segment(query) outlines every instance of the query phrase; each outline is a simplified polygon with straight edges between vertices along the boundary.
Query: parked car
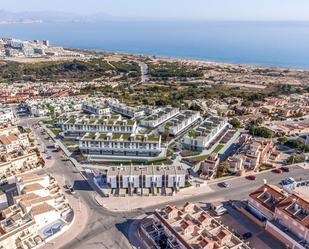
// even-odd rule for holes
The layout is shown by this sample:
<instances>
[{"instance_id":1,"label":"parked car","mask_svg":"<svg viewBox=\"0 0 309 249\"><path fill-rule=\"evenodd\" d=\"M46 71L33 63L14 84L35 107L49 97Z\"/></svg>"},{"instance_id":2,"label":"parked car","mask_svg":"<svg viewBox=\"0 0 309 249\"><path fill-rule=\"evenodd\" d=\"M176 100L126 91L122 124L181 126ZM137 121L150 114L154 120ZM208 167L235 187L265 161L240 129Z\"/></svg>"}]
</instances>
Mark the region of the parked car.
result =
<instances>
[{"instance_id":1,"label":"parked car","mask_svg":"<svg viewBox=\"0 0 309 249\"><path fill-rule=\"evenodd\" d=\"M250 175L246 177L248 180L256 180L256 176L254 175Z\"/></svg>"},{"instance_id":2,"label":"parked car","mask_svg":"<svg viewBox=\"0 0 309 249\"><path fill-rule=\"evenodd\" d=\"M279 174L283 173L283 170L281 168L277 168L272 171L273 172Z\"/></svg>"},{"instance_id":3,"label":"parked car","mask_svg":"<svg viewBox=\"0 0 309 249\"><path fill-rule=\"evenodd\" d=\"M226 188L229 188L231 186L229 184L225 182L220 182L222 183L218 183L218 186Z\"/></svg>"},{"instance_id":4,"label":"parked car","mask_svg":"<svg viewBox=\"0 0 309 249\"><path fill-rule=\"evenodd\" d=\"M289 172L291 170L287 167L281 167L280 169L284 172Z\"/></svg>"},{"instance_id":5,"label":"parked car","mask_svg":"<svg viewBox=\"0 0 309 249\"><path fill-rule=\"evenodd\" d=\"M72 187L70 187L69 190L71 194L75 194L74 188Z\"/></svg>"},{"instance_id":6,"label":"parked car","mask_svg":"<svg viewBox=\"0 0 309 249\"><path fill-rule=\"evenodd\" d=\"M252 237L252 233L250 232L245 232L247 233L242 234L241 238L245 240L246 240Z\"/></svg>"},{"instance_id":7,"label":"parked car","mask_svg":"<svg viewBox=\"0 0 309 249\"><path fill-rule=\"evenodd\" d=\"M53 157L50 156L47 156L46 159L49 160Z\"/></svg>"}]
</instances>

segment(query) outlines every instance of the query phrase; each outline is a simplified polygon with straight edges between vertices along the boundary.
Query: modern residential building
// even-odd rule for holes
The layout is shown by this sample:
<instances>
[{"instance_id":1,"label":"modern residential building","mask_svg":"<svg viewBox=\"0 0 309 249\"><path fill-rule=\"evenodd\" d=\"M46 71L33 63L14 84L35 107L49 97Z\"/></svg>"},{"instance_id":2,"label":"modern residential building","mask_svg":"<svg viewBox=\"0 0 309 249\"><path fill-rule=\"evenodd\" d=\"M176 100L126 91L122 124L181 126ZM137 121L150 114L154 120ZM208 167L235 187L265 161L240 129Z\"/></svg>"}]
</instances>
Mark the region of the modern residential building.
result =
<instances>
[{"instance_id":1,"label":"modern residential building","mask_svg":"<svg viewBox=\"0 0 309 249\"><path fill-rule=\"evenodd\" d=\"M153 128L159 126L159 125L173 117L179 113L179 109L178 108L164 107L166 108L161 108L157 111L151 115L141 120L140 123L141 126L149 128Z\"/></svg>"},{"instance_id":2,"label":"modern residential building","mask_svg":"<svg viewBox=\"0 0 309 249\"><path fill-rule=\"evenodd\" d=\"M186 182L187 171L182 166L178 165L153 165L141 166L131 165L125 166L121 165L121 166L110 167L107 172L106 179L107 184L111 191L115 195L120 195L125 194L132 195L136 194L145 195L150 195L164 194L162 195L172 194L178 192L180 188L185 186Z\"/></svg>"},{"instance_id":3,"label":"modern residential building","mask_svg":"<svg viewBox=\"0 0 309 249\"><path fill-rule=\"evenodd\" d=\"M192 150L203 151L216 137L224 132L226 132L230 126L226 118L221 118L216 116L212 116L208 118L203 122L196 128L188 132L190 133L184 137L184 141L183 144L185 148Z\"/></svg>"},{"instance_id":4,"label":"modern residential building","mask_svg":"<svg viewBox=\"0 0 309 249\"><path fill-rule=\"evenodd\" d=\"M188 128L194 123L198 120L200 119L200 113L198 112L188 110L186 111L181 112L175 116L167 122L163 124L163 125L159 127L159 131L162 133L167 131L170 135L176 135Z\"/></svg>"},{"instance_id":5,"label":"modern residential building","mask_svg":"<svg viewBox=\"0 0 309 249\"><path fill-rule=\"evenodd\" d=\"M95 133L87 133L79 140L79 147L82 153L82 154L91 156L100 157L112 156L117 157L156 157L162 152L161 143L161 136L157 137L152 135L140 134L131 134Z\"/></svg>"},{"instance_id":6,"label":"modern residential building","mask_svg":"<svg viewBox=\"0 0 309 249\"><path fill-rule=\"evenodd\" d=\"M15 120L15 115L12 109L8 108L1 108L0 111L0 124L6 123L9 122L14 122Z\"/></svg>"},{"instance_id":7,"label":"modern residential building","mask_svg":"<svg viewBox=\"0 0 309 249\"><path fill-rule=\"evenodd\" d=\"M87 113L91 114L100 115L106 115L110 113L110 109L107 105L92 103L84 103L82 106L82 110Z\"/></svg>"},{"instance_id":8,"label":"modern residential building","mask_svg":"<svg viewBox=\"0 0 309 249\"><path fill-rule=\"evenodd\" d=\"M108 102L107 102L112 111L120 114L126 117L133 118L138 118L144 115L145 113L144 108L138 107L127 106L127 105L120 103L117 101L110 101Z\"/></svg>"},{"instance_id":9,"label":"modern residential building","mask_svg":"<svg viewBox=\"0 0 309 249\"><path fill-rule=\"evenodd\" d=\"M58 125L60 126L64 136L73 136L78 137L83 135L88 132L113 133L121 133L128 134L135 133L137 126L136 120L122 120L121 116L116 114L110 114L105 116L99 115L98 116L94 115L68 115L70 116L65 115L61 116L58 120Z\"/></svg>"},{"instance_id":10,"label":"modern residential building","mask_svg":"<svg viewBox=\"0 0 309 249\"><path fill-rule=\"evenodd\" d=\"M154 214L147 217L141 224L141 230L142 232L152 244L154 248L159 248L158 242L164 240L164 244L167 244L167 248L178 249L212 249L221 248L246 249L251 248L237 237L226 227L201 208L196 205L191 203L186 203L183 208L179 209L174 206L169 205L160 210L156 210ZM155 236L162 239L155 240Z\"/></svg>"},{"instance_id":11,"label":"modern residential building","mask_svg":"<svg viewBox=\"0 0 309 249\"><path fill-rule=\"evenodd\" d=\"M8 201L6 193L1 190L0 191L0 210L2 210L8 207Z\"/></svg>"}]
</instances>

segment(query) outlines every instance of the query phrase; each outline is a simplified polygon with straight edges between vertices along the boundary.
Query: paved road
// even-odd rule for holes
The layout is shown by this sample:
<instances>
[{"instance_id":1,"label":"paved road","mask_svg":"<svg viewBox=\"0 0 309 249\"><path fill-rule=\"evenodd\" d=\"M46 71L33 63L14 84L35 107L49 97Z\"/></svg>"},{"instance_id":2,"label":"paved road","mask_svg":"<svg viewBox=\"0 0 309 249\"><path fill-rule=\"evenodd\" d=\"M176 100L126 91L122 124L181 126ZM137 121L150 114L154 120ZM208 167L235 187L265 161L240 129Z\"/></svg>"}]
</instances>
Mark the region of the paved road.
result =
<instances>
[{"instance_id":1,"label":"paved road","mask_svg":"<svg viewBox=\"0 0 309 249\"><path fill-rule=\"evenodd\" d=\"M169 204L176 205L183 205L186 201L193 202L200 202L205 203L220 199L223 200L234 200L247 199L249 193L253 191L263 184L265 178L269 184L275 184L279 186L279 182L284 178L288 177L292 177L296 180L301 179L309 179L309 170L296 165L291 168L291 171L287 173L277 174L269 171L256 175L257 177L255 181L250 181L243 177L235 178L224 181L230 184L230 188L223 188L218 186L217 183L209 184L213 192L209 192L198 195L188 197L188 198L171 202ZM161 205L158 205L146 208L145 211L150 211L163 206Z\"/></svg>"},{"instance_id":2,"label":"paved road","mask_svg":"<svg viewBox=\"0 0 309 249\"><path fill-rule=\"evenodd\" d=\"M145 213L150 212L157 208L162 208L163 204L158 205L146 208L142 210L127 212L112 212L98 205L94 198L95 193L84 179L73 166L71 162L63 161L61 156L61 152L52 152L49 149L48 153L51 154L54 161L54 165L46 169L47 173L62 175L66 178L66 180L73 184L76 191L76 198L80 197L81 201L88 207L89 219L87 227L83 230L79 236L75 238L63 248L66 249L81 249L85 248L89 249L96 248L120 249L132 248L127 239L127 235L132 219ZM298 179L309 179L309 171L298 166L294 166L289 173L277 174L270 172L266 172L258 175L256 181L250 181L244 178L238 178L226 181L230 183L230 188L226 189L221 188L214 184L210 186L214 191L195 196L188 196L188 198L169 203L175 205L183 205L186 201L207 203L219 199L227 200L234 199L243 199L248 197L248 194L254 190L263 183L263 179L267 179L267 183L278 184L281 179L289 176ZM34 134L39 141L47 147L53 145L41 135L39 129L33 129ZM22 125L28 124L32 125L38 121L35 119L24 119L19 123Z\"/></svg>"},{"instance_id":3,"label":"paved road","mask_svg":"<svg viewBox=\"0 0 309 249\"><path fill-rule=\"evenodd\" d=\"M91 249L97 248L120 249L132 248L126 237L130 220L143 213L141 211L137 211L128 213L111 212L106 209L101 207L96 201L94 197L95 195L88 183L73 166L70 161L63 161L62 152L52 152L52 149L47 149L49 155L51 155L54 162L53 166L42 170L47 173L61 175L65 177L66 182L73 184L76 194L75 193L76 199L80 197L81 201L88 209L89 218L87 226L78 237L75 238L64 247L64 249L85 249L83 248ZM47 148L54 144L43 138L47 138L41 134L39 129L32 129L37 140ZM35 119L19 121L21 125L32 125L38 121Z\"/></svg>"}]
</instances>

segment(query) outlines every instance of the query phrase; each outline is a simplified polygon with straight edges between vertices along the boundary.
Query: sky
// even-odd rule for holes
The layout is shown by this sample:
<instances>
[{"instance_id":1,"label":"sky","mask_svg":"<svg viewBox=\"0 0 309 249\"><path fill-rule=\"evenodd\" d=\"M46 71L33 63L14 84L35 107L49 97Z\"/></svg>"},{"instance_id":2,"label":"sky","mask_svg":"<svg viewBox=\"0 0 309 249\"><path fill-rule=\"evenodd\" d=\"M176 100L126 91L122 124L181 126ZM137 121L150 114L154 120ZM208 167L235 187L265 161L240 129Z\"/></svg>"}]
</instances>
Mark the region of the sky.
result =
<instances>
[{"instance_id":1,"label":"sky","mask_svg":"<svg viewBox=\"0 0 309 249\"><path fill-rule=\"evenodd\" d=\"M272 20L288 21L292 20L299 21L309 21L309 0L8 0L0 0L0 9L17 12L22 11L52 11L71 12L81 14L89 14L101 12L117 17L138 19L177 20L181 19L186 20L252 20L267 21Z\"/></svg>"}]
</instances>

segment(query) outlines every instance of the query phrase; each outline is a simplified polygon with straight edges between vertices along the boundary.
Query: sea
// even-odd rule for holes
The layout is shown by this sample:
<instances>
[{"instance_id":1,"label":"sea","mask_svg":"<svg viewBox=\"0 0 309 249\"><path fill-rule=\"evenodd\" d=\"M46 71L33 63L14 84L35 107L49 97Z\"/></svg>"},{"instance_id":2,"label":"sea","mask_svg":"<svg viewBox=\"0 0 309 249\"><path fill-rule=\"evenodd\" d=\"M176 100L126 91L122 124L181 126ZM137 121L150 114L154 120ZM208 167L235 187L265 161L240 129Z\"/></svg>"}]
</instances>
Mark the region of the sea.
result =
<instances>
[{"instance_id":1,"label":"sea","mask_svg":"<svg viewBox=\"0 0 309 249\"><path fill-rule=\"evenodd\" d=\"M252 64L285 67L309 69L309 22L242 22L196 21L103 21L99 22L50 22L27 24L0 24L0 37L12 37L22 39L48 39L54 45L77 48L124 52L138 54L185 58L241 64Z\"/></svg>"}]
</instances>

